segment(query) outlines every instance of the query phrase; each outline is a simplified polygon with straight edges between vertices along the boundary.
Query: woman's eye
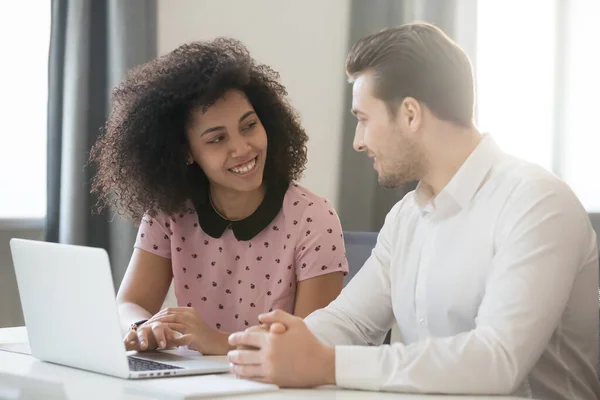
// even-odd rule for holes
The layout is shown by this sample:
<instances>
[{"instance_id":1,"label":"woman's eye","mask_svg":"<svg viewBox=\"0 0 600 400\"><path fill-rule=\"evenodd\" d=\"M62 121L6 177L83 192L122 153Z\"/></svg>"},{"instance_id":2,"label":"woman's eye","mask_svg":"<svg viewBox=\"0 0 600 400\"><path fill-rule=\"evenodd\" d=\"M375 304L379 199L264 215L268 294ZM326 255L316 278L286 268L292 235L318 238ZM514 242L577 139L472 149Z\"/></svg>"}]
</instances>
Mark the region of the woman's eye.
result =
<instances>
[{"instance_id":1,"label":"woman's eye","mask_svg":"<svg viewBox=\"0 0 600 400\"><path fill-rule=\"evenodd\" d=\"M254 122L251 122L245 126L242 130L247 131L245 130L249 130L253 128L257 125L257 122L253 121Z\"/></svg>"},{"instance_id":2,"label":"woman's eye","mask_svg":"<svg viewBox=\"0 0 600 400\"><path fill-rule=\"evenodd\" d=\"M221 136L218 136L214 138L207 143L209 143L213 144L214 143L218 143L224 139L224 136L220 135Z\"/></svg>"}]
</instances>

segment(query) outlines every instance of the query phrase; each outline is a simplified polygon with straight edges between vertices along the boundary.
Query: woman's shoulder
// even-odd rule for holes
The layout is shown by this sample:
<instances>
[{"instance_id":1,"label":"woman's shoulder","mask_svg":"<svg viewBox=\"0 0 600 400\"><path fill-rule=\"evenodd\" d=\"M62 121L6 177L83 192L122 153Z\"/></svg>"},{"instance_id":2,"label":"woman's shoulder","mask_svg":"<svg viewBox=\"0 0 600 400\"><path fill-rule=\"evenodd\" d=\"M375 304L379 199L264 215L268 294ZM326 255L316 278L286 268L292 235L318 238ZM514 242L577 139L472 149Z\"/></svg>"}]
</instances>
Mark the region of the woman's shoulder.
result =
<instances>
[{"instance_id":1,"label":"woman's shoulder","mask_svg":"<svg viewBox=\"0 0 600 400\"><path fill-rule=\"evenodd\" d=\"M309 189L297 183L293 182L290 185L284 197L283 208L284 211L292 209L295 210L303 211L309 208L320 214L328 214L331 216L337 216L333 204L326 198L317 194Z\"/></svg>"},{"instance_id":2,"label":"woman's shoulder","mask_svg":"<svg viewBox=\"0 0 600 400\"><path fill-rule=\"evenodd\" d=\"M188 200L184 205L180 211L176 213L166 213L162 210L158 210L154 212L147 212L141 217L141 222L144 223L156 222L162 225L166 225L167 227L171 224L175 223L179 223L185 225L189 224L194 223L196 219L195 217L196 211L192 202Z\"/></svg>"}]
</instances>

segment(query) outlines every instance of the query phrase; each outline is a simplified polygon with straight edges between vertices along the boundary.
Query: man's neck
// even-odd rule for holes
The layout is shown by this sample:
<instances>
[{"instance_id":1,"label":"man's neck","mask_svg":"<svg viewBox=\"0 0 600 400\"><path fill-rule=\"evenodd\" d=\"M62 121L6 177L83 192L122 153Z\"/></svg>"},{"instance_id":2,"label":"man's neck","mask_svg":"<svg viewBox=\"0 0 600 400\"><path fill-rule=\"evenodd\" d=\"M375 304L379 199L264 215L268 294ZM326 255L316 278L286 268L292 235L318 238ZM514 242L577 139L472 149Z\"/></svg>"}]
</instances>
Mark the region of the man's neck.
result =
<instances>
[{"instance_id":1,"label":"man's neck","mask_svg":"<svg viewBox=\"0 0 600 400\"><path fill-rule=\"evenodd\" d=\"M435 196L441 192L459 170L466 160L480 143L482 137L478 130L474 127L470 128L459 128L454 126L437 132L433 135L432 145L428 151L429 159L427 175L421 181L430 187L433 195Z\"/></svg>"},{"instance_id":2,"label":"man's neck","mask_svg":"<svg viewBox=\"0 0 600 400\"><path fill-rule=\"evenodd\" d=\"M265 184L253 191L247 192L241 192L217 186L211 185L210 193L212 204L216 212L226 219L232 221L241 220L246 218L255 212L262 202L266 193Z\"/></svg>"}]
</instances>

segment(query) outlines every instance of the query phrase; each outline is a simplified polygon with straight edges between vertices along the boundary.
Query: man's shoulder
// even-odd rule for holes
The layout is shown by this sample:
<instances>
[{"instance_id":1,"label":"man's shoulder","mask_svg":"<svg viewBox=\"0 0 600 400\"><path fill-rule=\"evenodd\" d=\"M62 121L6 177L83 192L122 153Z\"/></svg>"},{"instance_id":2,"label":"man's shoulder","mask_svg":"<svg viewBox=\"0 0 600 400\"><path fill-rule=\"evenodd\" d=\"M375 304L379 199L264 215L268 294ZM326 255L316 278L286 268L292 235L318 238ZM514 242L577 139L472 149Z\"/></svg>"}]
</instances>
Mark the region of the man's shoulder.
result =
<instances>
[{"instance_id":1,"label":"man's shoulder","mask_svg":"<svg viewBox=\"0 0 600 400\"><path fill-rule=\"evenodd\" d=\"M417 203L415 195L415 190L412 190L405 195L402 199L395 203L387 214L386 221L392 219L398 223L402 220L418 214L420 209Z\"/></svg>"},{"instance_id":2,"label":"man's shoulder","mask_svg":"<svg viewBox=\"0 0 600 400\"><path fill-rule=\"evenodd\" d=\"M504 193L505 197L516 198L527 195L539 196L550 195L557 196L564 200L580 204L579 201L571 188L565 181L546 169L534 163L511 156L508 156L492 168L490 175L489 182L493 188L498 190L497 195Z\"/></svg>"},{"instance_id":3,"label":"man's shoulder","mask_svg":"<svg viewBox=\"0 0 600 400\"><path fill-rule=\"evenodd\" d=\"M498 220L511 226L521 221L528 224L535 220L541 221L551 218L560 218L562 226L566 230L566 225L572 225L588 235L593 234L587 211L571 187L563 180L551 172L538 165L522 160L514 158L500 165L493 172L490 180L492 184L485 197L485 204L490 205L490 210L497 210Z\"/></svg>"}]
</instances>

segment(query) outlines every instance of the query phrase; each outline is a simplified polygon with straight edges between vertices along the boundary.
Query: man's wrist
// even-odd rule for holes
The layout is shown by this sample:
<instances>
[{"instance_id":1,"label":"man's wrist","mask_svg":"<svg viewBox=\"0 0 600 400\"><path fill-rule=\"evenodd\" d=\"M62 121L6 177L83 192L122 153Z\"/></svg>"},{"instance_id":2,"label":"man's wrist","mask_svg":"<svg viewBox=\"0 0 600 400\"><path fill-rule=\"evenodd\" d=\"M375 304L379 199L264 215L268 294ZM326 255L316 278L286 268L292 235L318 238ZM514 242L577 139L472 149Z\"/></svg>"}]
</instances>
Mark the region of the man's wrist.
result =
<instances>
[{"instance_id":1,"label":"man's wrist","mask_svg":"<svg viewBox=\"0 0 600 400\"><path fill-rule=\"evenodd\" d=\"M335 359L335 347L324 346L324 352L323 367L324 369L322 374L323 380L322 385L336 385Z\"/></svg>"}]
</instances>

